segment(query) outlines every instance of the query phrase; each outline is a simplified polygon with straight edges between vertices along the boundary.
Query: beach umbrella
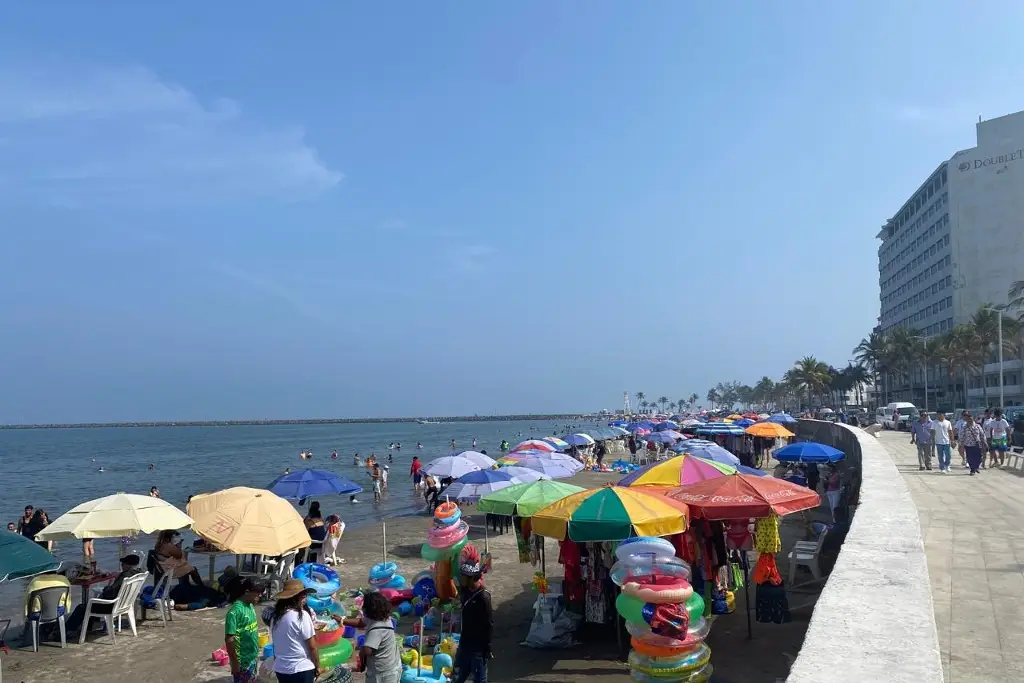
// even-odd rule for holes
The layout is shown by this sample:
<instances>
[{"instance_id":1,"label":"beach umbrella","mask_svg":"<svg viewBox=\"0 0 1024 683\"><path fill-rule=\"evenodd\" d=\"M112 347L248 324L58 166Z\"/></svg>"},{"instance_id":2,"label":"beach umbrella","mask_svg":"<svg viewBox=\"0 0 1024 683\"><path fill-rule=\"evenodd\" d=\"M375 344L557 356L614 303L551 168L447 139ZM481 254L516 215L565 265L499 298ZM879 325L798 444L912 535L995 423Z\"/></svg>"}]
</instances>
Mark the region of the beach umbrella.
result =
<instances>
[{"instance_id":1,"label":"beach umbrella","mask_svg":"<svg viewBox=\"0 0 1024 683\"><path fill-rule=\"evenodd\" d=\"M749 418L745 417L733 423L738 426L744 427L748 427L756 423L756 421Z\"/></svg>"},{"instance_id":2,"label":"beach umbrella","mask_svg":"<svg viewBox=\"0 0 1024 683\"><path fill-rule=\"evenodd\" d=\"M633 433L637 436L644 436L651 433L651 430L646 428L634 428Z\"/></svg>"},{"instance_id":3,"label":"beach umbrella","mask_svg":"<svg viewBox=\"0 0 1024 683\"><path fill-rule=\"evenodd\" d=\"M724 448L712 442L701 439L690 439L680 441L671 449L679 453L688 453L699 457L735 467L740 464L739 458Z\"/></svg>"},{"instance_id":4,"label":"beach umbrella","mask_svg":"<svg viewBox=\"0 0 1024 683\"><path fill-rule=\"evenodd\" d=\"M299 548L309 547L311 540L303 520L291 503L269 491L244 487L235 487L211 493L194 495L186 508L194 520L193 529L197 534L219 548L238 554L255 554L278 556Z\"/></svg>"},{"instance_id":5,"label":"beach umbrella","mask_svg":"<svg viewBox=\"0 0 1024 683\"><path fill-rule=\"evenodd\" d=\"M691 455L679 455L663 461L650 464L631 473L618 482L617 486L652 486L677 487L719 477L735 474L737 470L733 467Z\"/></svg>"},{"instance_id":6,"label":"beach umbrella","mask_svg":"<svg viewBox=\"0 0 1024 683\"><path fill-rule=\"evenodd\" d=\"M676 422L671 420L665 420L655 425L654 430L656 431L673 430L678 429L680 425Z\"/></svg>"},{"instance_id":7,"label":"beach umbrella","mask_svg":"<svg viewBox=\"0 0 1024 683\"><path fill-rule=\"evenodd\" d=\"M0 529L0 583L11 580L30 577L39 574L57 570L61 563L51 554L42 547L23 535Z\"/></svg>"},{"instance_id":8,"label":"beach umbrella","mask_svg":"<svg viewBox=\"0 0 1024 683\"><path fill-rule=\"evenodd\" d=\"M596 442L590 435L583 433L576 433L566 437L565 441L571 445L579 446L583 446L583 447L592 445Z\"/></svg>"},{"instance_id":9,"label":"beach umbrella","mask_svg":"<svg viewBox=\"0 0 1024 683\"><path fill-rule=\"evenodd\" d=\"M738 420L742 419L743 416L739 414L735 413L734 413L730 415L725 419L734 420Z\"/></svg>"},{"instance_id":10,"label":"beach umbrella","mask_svg":"<svg viewBox=\"0 0 1024 683\"><path fill-rule=\"evenodd\" d=\"M680 433L669 430L665 431L659 432L654 432L644 437L645 441L657 443L672 444L684 438Z\"/></svg>"},{"instance_id":11,"label":"beach umbrella","mask_svg":"<svg viewBox=\"0 0 1024 683\"><path fill-rule=\"evenodd\" d=\"M616 436L628 436L629 432L625 429L618 426L614 426L609 428Z\"/></svg>"},{"instance_id":12,"label":"beach umbrella","mask_svg":"<svg viewBox=\"0 0 1024 683\"><path fill-rule=\"evenodd\" d=\"M570 495L584 491L584 488L570 484L551 480L537 481L513 485L482 497L477 505L477 511L509 516L530 517L539 510L548 506Z\"/></svg>"},{"instance_id":13,"label":"beach umbrella","mask_svg":"<svg viewBox=\"0 0 1024 683\"><path fill-rule=\"evenodd\" d=\"M424 467L424 472L433 476L443 478L450 478L454 479L470 472L477 471L483 469L468 459L456 456L444 456L433 460Z\"/></svg>"},{"instance_id":14,"label":"beach umbrella","mask_svg":"<svg viewBox=\"0 0 1024 683\"><path fill-rule=\"evenodd\" d=\"M771 438L787 438L795 435L778 422L763 422L753 423L746 427L745 432L753 436Z\"/></svg>"},{"instance_id":15,"label":"beach umbrella","mask_svg":"<svg viewBox=\"0 0 1024 683\"><path fill-rule=\"evenodd\" d=\"M533 470L557 479L571 477L578 471L566 463L557 461L549 458L535 457L530 457L519 461L518 466Z\"/></svg>"},{"instance_id":16,"label":"beach umbrella","mask_svg":"<svg viewBox=\"0 0 1024 683\"><path fill-rule=\"evenodd\" d=\"M845 453L828 445L814 442L798 442L786 446L773 452L771 456L780 462L799 462L820 464L837 462L845 457Z\"/></svg>"},{"instance_id":17,"label":"beach umbrella","mask_svg":"<svg viewBox=\"0 0 1024 683\"><path fill-rule=\"evenodd\" d=\"M458 478L444 490L444 495L453 499L458 502L474 502L484 495L491 493L522 482L511 474L502 470L487 469L468 473Z\"/></svg>"},{"instance_id":18,"label":"beach umbrella","mask_svg":"<svg viewBox=\"0 0 1024 683\"><path fill-rule=\"evenodd\" d=\"M521 481L527 483L541 480L551 480L550 476L542 473L535 470L515 465L502 467L502 470L510 474Z\"/></svg>"},{"instance_id":19,"label":"beach umbrella","mask_svg":"<svg viewBox=\"0 0 1024 683\"><path fill-rule=\"evenodd\" d=\"M557 450L557 448L546 440L534 439L521 442L510 449L509 453L513 453L526 450L536 450L550 452Z\"/></svg>"},{"instance_id":20,"label":"beach umbrella","mask_svg":"<svg viewBox=\"0 0 1024 683\"><path fill-rule=\"evenodd\" d=\"M559 438L552 436L548 436L541 440L555 447L556 450L561 450L570 448L570 444L563 440Z\"/></svg>"},{"instance_id":21,"label":"beach umbrella","mask_svg":"<svg viewBox=\"0 0 1024 683\"><path fill-rule=\"evenodd\" d=\"M544 458L561 464L575 472L583 469L584 467L583 463L569 455L560 453L551 453L544 456Z\"/></svg>"},{"instance_id":22,"label":"beach umbrella","mask_svg":"<svg viewBox=\"0 0 1024 683\"><path fill-rule=\"evenodd\" d=\"M681 533L687 529L688 508L671 499L646 492L641 488L608 486L587 490L570 495L538 511L532 516L531 525L534 533L559 540L569 539L578 542L620 541L632 536L662 536Z\"/></svg>"},{"instance_id":23,"label":"beach umbrella","mask_svg":"<svg viewBox=\"0 0 1024 683\"><path fill-rule=\"evenodd\" d=\"M105 497L81 503L56 519L35 537L39 540L50 541L90 538L101 538L120 537L152 533L157 531L186 528L193 524L192 518L171 504L159 498L135 494L117 493Z\"/></svg>"},{"instance_id":24,"label":"beach umbrella","mask_svg":"<svg viewBox=\"0 0 1024 683\"><path fill-rule=\"evenodd\" d=\"M333 495L353 495L363 491L362 487L349 479L328 471L312 469L302 469L279 477L265 487L279 497L291 500L301 500L310 496Z\"/></svg>"},{"instance_id":25,"label":"beach umbrella","mask_svg":"<svg viewBox=\"0 0 1024 683\"><path fill-rule=\"evenodd\" d=\"M667 492L666 497L688 505L694 517L717 520L767 517L772 513L783 515L817 507L821 501L819 495L810 489L773 477L759 477L738 473L732 476L711 479Z\"/></svg>"},{"instance_id":26,"label":"beach umbrella","mask_svg":"<svg viewBox=\"0 0 1024 683\"><path fill-rule=\"evenodd\" d=\"M701 420L694 418L689 418L682 421L682 426L698 426L704 424Z\"/></svg>"},{"instance_id":27,"label":"beach umbrella","mask_svg":"<svg viewBox=\"0 0 1024 683\"><path fill-rule=\"evenodd\" d=\"M781 424L794 424L799 421L790 415L785 413L778 413L774 414L767 418L767 421L773 422Z\"/></svg>"},{"instance_id":28,"label":"beach umbrella","mask_svg":"<svg viewBox=\"0 0 1024 683\"><path fill-rule=\"evenodd\" d=\"M713 424L709 424L698 427L694 430L697 434L716 435L744 435L744 428L730 424L717 423Z\"/></svg>"},{"instance_id":29,"label":"beach umbrella","mask_svg":"<svg viewBox=\"0 0 1024 683\"><path fill-rule=\"evenodd\" d=\"M455 457L461 457L469 460L483 470L492 468L496 465L496 461L488 455L476 451L468 450L456 454Z\"/></svg>"}]
</instances>

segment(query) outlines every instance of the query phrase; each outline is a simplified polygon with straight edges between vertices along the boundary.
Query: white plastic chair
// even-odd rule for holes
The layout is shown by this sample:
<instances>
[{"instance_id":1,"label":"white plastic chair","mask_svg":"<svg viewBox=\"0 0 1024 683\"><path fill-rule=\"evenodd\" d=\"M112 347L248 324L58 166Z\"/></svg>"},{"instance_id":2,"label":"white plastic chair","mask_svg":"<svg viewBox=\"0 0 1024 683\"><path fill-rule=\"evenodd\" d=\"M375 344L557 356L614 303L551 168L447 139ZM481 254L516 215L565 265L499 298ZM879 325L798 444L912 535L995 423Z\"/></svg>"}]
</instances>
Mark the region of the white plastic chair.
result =
<instances>
[{"instance_id":1,"label":"white plastic chair","mask_svg":"<svg viewBox=\"0 0 1024 683\"><path fill-rule=\"evenodd\" d=\"M820 580L822 576L819 560L828 530L823 530L815 541L797 541L792 550L788 553L789 567L789 584L794 584L797 566L801 565L807 567L811 572L815 580Z\"/></svg>"},{"instance_id":2,"label":"white plastic chair","mask_svg":"<svg viewBox=\"0 0 1024 683\"><path fill-rule=\"evenodd\" d=\"M89 627L91 617L102 618L111 637L112 642L116 642L115 633L115 618L119 630L121 617L127 617L133 634L137 637L137 632L135 614L135 605L149 574L144 572L124 580L116 597L112 599L104 599L96 597L90 597L87 603L79 641L79 645L84 643ZM110 614L93 614L93 605L111 605L111 610Z\"/></svg>"},{"instance_id":3,"label":"white plastic chair","mask_svg":"<svg viewBox=\"0 0 1024 683\"><path fill-rule=\"evenodd\" d=\"M170 593L173 576L173 572L164 572L159 580L154 584L153 593L153 601L165 628L168 622L173 620Z\"/></svg>"},{"instance_id":4,"label":"white plastic chair","mask_svg":"<svg viewBox=\"0 0 1024 683\"><path fill-rule=\"evenodd\" d=\"M264 556L261 560L259 577L268 582L268 588L272 595L282 590L285 582L290 579L294 568L297 550L293 550L277 558L268 558Z\"/></svg>"}]
</instances>

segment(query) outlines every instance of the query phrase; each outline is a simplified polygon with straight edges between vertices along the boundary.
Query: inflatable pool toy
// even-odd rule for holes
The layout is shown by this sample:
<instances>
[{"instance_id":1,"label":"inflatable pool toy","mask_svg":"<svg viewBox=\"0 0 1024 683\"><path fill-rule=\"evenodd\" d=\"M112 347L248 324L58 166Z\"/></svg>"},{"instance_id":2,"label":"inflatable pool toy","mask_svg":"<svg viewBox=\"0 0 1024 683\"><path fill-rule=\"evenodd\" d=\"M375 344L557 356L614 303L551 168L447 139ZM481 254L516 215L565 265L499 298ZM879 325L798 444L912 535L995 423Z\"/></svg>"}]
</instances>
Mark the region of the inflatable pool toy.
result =
<instances>
[{"instance_id":1,"label":"inflatable pool toy","mask_svg":"<svg viewBox=\"0 0 1024 683\"><path fill-rule=\"evenodd\" d=\"M435 520L442 521L453 516L457 513L460 513L458 505L453 502L447 501L440 504L435 508L433 515Z\"/></svg>"},{"instance_id":2,"label":"inflatable pool toy","mask_svg":"<svg viewBox=\"0 0 1024 683\"><path fill-rule=\"evenodd\" d=\"M329 611L334 604L336 604L332 596L320 597L314 596L307 596L307 605L315 612L322 612Z\"/></svg>"},{"instance_id":3,"label":"inflatable pool toy","mask_svg":"<svg viewBox=\"0 0 1024 683\"><path fill-rule=\"evenodd\" d=\"M341 581L336 571L325 565L313 563L306 563L296 566L292 573L293 578L300 580L306 588L313 589L318 597L322 598L329 597L341 589Z\"/></svg>"},{"instance_id":4,"label":"inflatable pool toy","mask_svg":"<svg viewBox=\"0 0 1024 683\"><path fill-rule=\"evenodd\" d=\"M380 589L405 590L407 587L407 583L404 576L395 574L388 582L376 587Z\"/></svg>"},{"instance_id":5,"label":"inflatable pool toy","mask_svg":"<svg viewBox=\"0 0 1024 683\"><path fill-rule=\"evenodd\" d=\"M653 559L649 556L634 555L624 560L616 562L609 571L609 576L617 585L621 586L635 577L649 576L653 573L676 577L689 582L692 571L686 562L678 558Z\"/></svg>"},{"instance_id":6,"label":"inflatable pool toy","mask_svg":"<svg viewBox=\"0 0 1024 683\"><path fill-rule=\"evenodd\" d=\"M710 661L710 649L706 644L702 643L696 647L674 656L652 656L631 652L629 656L629 663L632 670L652 676L661 677L672 675L688 675L700 670Z\"/></svg>"},{"instance_id":7,"label":"inflatable pool toy","mask_svg":"<svg viewBox=\"0 0 1024 683\"><path fill-rule=\"evenodd\" d=\"M649 625L641 621L625 621L625 628L632 637L635 650L637 642L653 648L662 648L677 654L682 651L691 649L706 638L710 630L710 623L701 616L695 621L691 620L689 627L686 632L686 637L681 639L654 634Z\"/></svg>"},{"instance_id":8,"label":"inflatable pool toy","mask_svg":"<svg viewBox=\"0 0 1024 683\"><path fill-rule=\"evenodd\" d=\"M400 679L401 683L447 683L448 679L444 672L445 669L451 670L453 666L451 657L445 654L439 654L432 657L430 670L410 666L404 667L402 675Z\"/></svg>"},{"instance_id":9,"label":"inflatable pool toy","mask_svg":"<svg viewBox=\"0 0 1024 683\"><path fill-rule=\"evenodd\" d=\"M415 597L428 602L436 596L436 590L433 576L418 576L415 581L411 592Z\"/></svg>"},{"instance_id":10,"label":"inflatable pool toy","mask_svg":"<svg viewBox=\"0 0 1024 683\"><path fill-rule=\"evenodd\" d=\"M344 636L344 628L333 628L335 629L318 631L315 636L315 641L319 650L320 649L333 645Z\"/></svg>"},{"instance_id":11,"label":"inflatable pool toy","mask_svg":"<svg viewBox=\"0 0 1024 683\"><path fill-rule=\"evenodd\" d=\"M685 580L675 577L658 574L654 574L642 577L636 577L622 585L622 593L649 603L662 604L668 604L685 603L693 594L693 590L689 583Z\"/></svg>"},{"instance_id":12,"label":"inflatable pool toy","mask_svg":"<svg viewBox=\"0 0 1024 683\"><path fill-rule=\"evenodd\" d=\"M398 571L397 563L391 562L382 562L376 564L371 567L368 573L368 580L371 585L378 586L384 586L394 578Z\"/></svg>"},{"instance_id":13,"label":"inflatable pool toy","mask_svg":"<svg viewBox=\"0 0 1024 683\"><path fill-rule=\"evenodd\" d=\"M449 560L453 557L458 555L462 548L468 541L468 537L464 537L463 539L453 545L446 548L437 548L425 542L421 547L421 556L424 560L432 562L439 562L443 560Z\"/></svg>"},{"instance_id":14,"label":"inflatable pool toy","mask_svg":"<svg viewBox=\"0 0 1024 683\"><path fill-rule=\"evenodd\" d=\"M450 546L465 538L468 533L468 524L462 521L457 524L446 526L436 526L428 532L428 542L431 547L438 548L445 548Z\"/></svg>"},{"instance_id":15,"label":"inflatable pool toy","mask_svg":"<svg viewBox=\"0 0 1024 683\"><path fill-rule=\"evenodd\" d=\"M655 603L646 602L636 597L622 593L616 598L616 608L626 621L644 622L650 623L649 619L645 614L652 612L659 606ZM693 622L703 616L705 607L703 597L694 591L685 602L680 604L687 612L689 621Z\"/></svg>"},{"instance_id":16,"label":"inflatable pool toy","mask_svg":"<svg viewBox=\"0 0 1024 683\"><path fill-rule=\"evenodd\" d=\"M319 660L321 668L332 669L347 662L351 658L353 651L353 646L350 640L339 638L330 646L318 648Z\"/></svg>"},{"instance_id":17,"label":"inflatable pool toy","mask_svg":"<svg viewBox=\"0 0 1024 683\"><path fill-rule=\"evenodd\" d=\"M443 517L435 517L436 521L443 525L448 526L456 523L463 517L460 509L456 509L455 513L449 516Z\"/></svg>"},{"instance_id":18,"label":"inflatable pool toy","mask_svg":"<svg viewBox=\"0 0 1024 683\"><path fill-rule=\"evenodd\" d=\"M617 560L624 561L635 555L646 555L658 559L669 559L674 558L676 553L675 548L670 542L658 537L632 537L621 542L615 552Z\"/></svg>"},{"instance_id":19,"label":"inflatable pool toy","mask_svg":"<svg viewBox=\"0 0 1024 683\"><path fill-rule=\"evenodd\" d=\"M379 590L380 593L393 604L411 600L415 597L414 589L410 589L406 588L402 589L390 588L385 587Z\"/></svg>"}]
</instances>

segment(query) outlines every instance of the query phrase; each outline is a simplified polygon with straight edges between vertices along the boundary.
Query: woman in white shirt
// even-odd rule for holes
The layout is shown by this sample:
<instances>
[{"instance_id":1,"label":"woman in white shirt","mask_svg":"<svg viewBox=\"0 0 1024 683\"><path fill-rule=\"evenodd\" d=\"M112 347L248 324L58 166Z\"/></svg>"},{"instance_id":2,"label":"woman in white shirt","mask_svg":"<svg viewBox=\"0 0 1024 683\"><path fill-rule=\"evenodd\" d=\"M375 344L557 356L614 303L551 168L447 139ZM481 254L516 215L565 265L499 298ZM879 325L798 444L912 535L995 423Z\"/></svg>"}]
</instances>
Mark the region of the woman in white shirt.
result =
<instances>
[{"instance_id":1,"label":"woman in white shirt","mask_svg":"<svg viewBox=\"0 0 1024 683\"><path fill-rule=\"evenodd\" d=\"M278 594L271 626L271 636L274 647L274 671L279 683L313 683L316 676L320 673L318 651L315 643L315 631L312 615L306 605L306 597L314 592L303 585L300 580L292 579L286 582L282 591Z\"/></svg>"}]
</instances>

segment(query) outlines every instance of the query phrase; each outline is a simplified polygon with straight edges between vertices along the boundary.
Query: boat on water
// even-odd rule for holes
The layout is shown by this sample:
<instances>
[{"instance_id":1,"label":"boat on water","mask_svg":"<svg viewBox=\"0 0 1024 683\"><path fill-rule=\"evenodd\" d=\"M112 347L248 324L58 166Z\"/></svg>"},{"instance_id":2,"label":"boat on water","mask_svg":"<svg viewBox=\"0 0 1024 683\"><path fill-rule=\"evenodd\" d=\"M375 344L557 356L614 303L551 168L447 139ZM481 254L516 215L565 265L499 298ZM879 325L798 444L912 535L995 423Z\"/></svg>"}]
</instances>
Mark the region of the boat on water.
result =
<instances>
[{"instance_id":1,"label":"boat on water","mask_svg":"<svg viewBox=\"0 0 1024 683\"><path fill-rule=\"evenodd\" d=\"M428 424L439 424L439 422L422 419L417 419L415 423L423 425Z\"/></svg>"}]
</instances>

